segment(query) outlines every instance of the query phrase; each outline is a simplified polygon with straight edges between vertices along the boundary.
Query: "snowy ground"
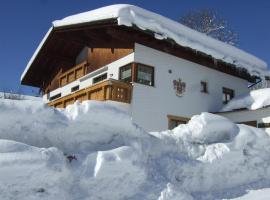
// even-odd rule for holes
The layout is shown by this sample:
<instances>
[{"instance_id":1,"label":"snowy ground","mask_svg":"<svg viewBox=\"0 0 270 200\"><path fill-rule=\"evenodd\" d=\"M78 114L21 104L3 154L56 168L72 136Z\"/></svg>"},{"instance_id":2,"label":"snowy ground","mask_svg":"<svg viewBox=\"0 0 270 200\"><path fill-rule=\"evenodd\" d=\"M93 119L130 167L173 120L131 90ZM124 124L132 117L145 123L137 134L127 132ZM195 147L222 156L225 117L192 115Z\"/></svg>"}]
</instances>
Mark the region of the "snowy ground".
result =
<instances>
[{"instance_id":1,"label":"snowy ground","mask_svg":"<svg viewBox=\"0 0 270 200\"><path fill-rule=\"evenodd\" d=\"M41 102L28 100L16 101L0 99L0 200L15 199L25 200L40 199L59 199L72 200L95 199L105 200L109 199L118 200L126 199L133 200L172 200L211 199L238 199L245 200L270 198L270 138L264 131L244 125L237 125L222 117L207 113L193 117L187 125L182 125L171 131L148 133L132 123L130 116L117 106L93 101L86 102L70 106L66 110L60 111L44 106ZM68 161L67 156L74 156L72 162Z\"/></svg>"}]
</instances>

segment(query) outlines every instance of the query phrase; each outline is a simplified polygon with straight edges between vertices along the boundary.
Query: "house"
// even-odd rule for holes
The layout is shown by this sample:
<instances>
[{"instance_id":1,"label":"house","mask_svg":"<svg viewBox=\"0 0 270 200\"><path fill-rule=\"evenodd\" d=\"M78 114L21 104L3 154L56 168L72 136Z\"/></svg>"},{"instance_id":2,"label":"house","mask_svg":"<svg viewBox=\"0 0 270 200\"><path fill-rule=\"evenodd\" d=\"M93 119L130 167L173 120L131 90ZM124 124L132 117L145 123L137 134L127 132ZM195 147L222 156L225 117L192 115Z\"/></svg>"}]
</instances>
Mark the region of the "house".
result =
<instances>
[{"instance_id":1,"label":"house","mask_svg":"<svg viewBox=\"0 0 270 200\"><path fill-rule=\"evenodd\" d=\"M157 14L132 5L114 5L75 15L53 22L52 26L41 42L28 64L21 77L22 84L40 88L43 94L44 101L51 106L62 108L77 101L94 100L119 102L126 106L132 117L133 121L147 130L155 131L174 127L181 123L185 123L191 116L205 111L210 112L217 112L229 101L235 96L249 94L248 84L256 81L256 77L267 75L267 63L237 48L216 40L167 18Z\"/></svg>"},{"instance_id":2,"label":"house","mask_svg":"<svg viewBox=\"0 0 270 200\"><path fill-rule=\"evenodd\" d=\"M223 107L221 111L216 114L218 114L228 118L237 123L244 124L252 126L263 129L265 131L269 134L270 134L270 88L265 88L263 89L253 90L248 94L247 95L238 97L232 100L227 104Z\"/></svg>"}]
</instances>

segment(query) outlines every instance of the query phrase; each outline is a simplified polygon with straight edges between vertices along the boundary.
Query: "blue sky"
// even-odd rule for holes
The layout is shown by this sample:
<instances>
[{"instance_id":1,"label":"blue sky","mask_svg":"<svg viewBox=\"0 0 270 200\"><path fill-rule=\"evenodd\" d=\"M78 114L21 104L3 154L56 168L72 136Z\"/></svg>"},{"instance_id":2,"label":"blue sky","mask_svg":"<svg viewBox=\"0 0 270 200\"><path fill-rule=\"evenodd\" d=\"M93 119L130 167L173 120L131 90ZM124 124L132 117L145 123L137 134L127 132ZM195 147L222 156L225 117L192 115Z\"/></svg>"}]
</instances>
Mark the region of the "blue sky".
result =
<instances>
[{"instance_id":1,"label":"blue sky","mask_svg":"<svg viewBox=\"0 0 270 200\"><path fill-rule=\"evenodd\" d=\"M266 61L269 66L270 60L270 25L269 21L270 17L270 1L266 0L248 1L240 0L236 1L230 0L192 0L165 0L154 1L148 0L123 0L121 1L111 0L25 0L1 0L0 5L0 17L1 21L0 36L0 90L9 90L18 91L19 89L24 93L31 94L32 88L25 86L20 86L20 77L27 63L41 40L51 25L52 21L58 19L74 14L94 9L103 6L120 3L126 3L136 5L163 15L172 19L177 20L184 14L191 10L203 8L212 8L218 11L229 23L235 31L239 34L240 42L239 47L244 50L253 54Z\"/></svg>"}]
</instances>

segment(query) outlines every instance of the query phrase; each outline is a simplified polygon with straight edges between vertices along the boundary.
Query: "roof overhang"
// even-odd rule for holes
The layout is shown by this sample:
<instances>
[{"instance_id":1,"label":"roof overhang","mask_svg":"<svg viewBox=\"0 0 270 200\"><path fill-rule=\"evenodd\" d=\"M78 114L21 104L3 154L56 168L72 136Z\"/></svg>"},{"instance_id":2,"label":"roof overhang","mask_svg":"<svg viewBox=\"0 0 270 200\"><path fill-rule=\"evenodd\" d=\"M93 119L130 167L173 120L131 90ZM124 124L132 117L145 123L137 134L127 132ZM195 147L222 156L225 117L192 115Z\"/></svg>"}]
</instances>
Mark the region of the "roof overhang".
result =
<instances>
[{"instance_id":1,"label":"roof overhang","mask_svg":"<svg viewBox=\"0 0 270 200\"><path fill-rule=\"evenodd\" d=\"M75 58L79 52L84 46L95 47L100 47L106 45L132 46L136 42L149 46L198 63L198 59L203 58L207 62L199 63L211 68L251 81L255 80L253 75L258 75L265 70L266 72L267 65L259 59L237 48L208 37L201 33L197 32L167 18L135 6L127 5L116 5L107 7L65 18L63 20L55 21L43 39L35 52L29 62L21 77L21 83L28 85L39 87L43 84L43 78L44 74L52 73L54 67L61 65L73 65ZM232 54L232 51L239 55L226 56L222 54ZM190 34L190 38L183 38L182 35L186 36ZM218 47L220 52L213 52ZM147 22L154 23L148 26ZM233 59L239 57L238 61ZM255 67L256 63L260 67ZM112 42L113 39L118 42ZM199 44L192 45L197 42Z\"/></svg>"},{"instance_id":2,"label":"roof overhang","mask_svg":"<svg viewBox=\"0 0 270 200\"><path fill-rule=\"evenodd\" d=\"M102 41L102 38L97 38L103 35L97 36L97 31L95 32L94 30L101 30L102 28L110 26L111 27L116 26L117 24L115 19L111 19L109 20L105 20L94 22L86 23L78 25L69 25L61 27L51 27L46 34L31 58L21 76L21 83L25 85L30 85L36 87L40 87L43 83L43 76L53 70L54 67L61 65L74 65L75 59L78 54L82 48L86 46L91 47L105 47L107 41ZM82 33L77 35L74 33ZM88 34L86 33L88 30Z\"/></svg>"}]
</instances>

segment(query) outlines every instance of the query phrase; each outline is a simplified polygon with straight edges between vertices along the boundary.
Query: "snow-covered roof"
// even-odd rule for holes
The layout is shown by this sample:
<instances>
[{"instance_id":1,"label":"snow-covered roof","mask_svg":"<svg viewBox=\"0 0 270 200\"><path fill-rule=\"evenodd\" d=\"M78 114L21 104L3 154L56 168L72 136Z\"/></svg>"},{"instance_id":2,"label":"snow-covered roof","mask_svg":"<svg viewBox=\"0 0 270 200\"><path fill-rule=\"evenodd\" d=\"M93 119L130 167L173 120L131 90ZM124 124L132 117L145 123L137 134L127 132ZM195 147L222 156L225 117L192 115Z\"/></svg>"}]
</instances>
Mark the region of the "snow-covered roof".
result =
<instances>
[{"instance_id":1,"label":"snow-covered roof","mask_svg":"<svg viewBox=\"0 0 270 200\"><path fill-rule=\"evenodd\" d=\"M262 108L268 106L270 106L270 88L263 88L265 89L260 89L251 91L248 95L236 98L231 100L228 104L223 107L221 111L224 112L231 111L244 108L251 110L254 110Z\"/></svg>"},{"instance_id":2,"label":"snow-covered roof","mask_svg":"<svg viewBox=\"0 0 270 200\"><path fill-rule=\"evenodd\" d=\"M53 29L54 28L69 26L92 22L109 19L117 19L118 25L124 25L129 27L135 25L142 30L149 30L155 33L155 38L159 40L167 39L171 39L181 46L188 47L197 51L199 51L212 56L213 58L222 60L228 63L233 64L238 67L247 69L251 75L262 76L269 73L267 70L267 64L260 59L244 51L225 43L212 38L202 33L196 31L168 18L136 6L125 4L117 4L78 14L67 17L61 20L54 21L52 27L41 42L28 64L21 77L22 80L32 64L35 58Z\"/></svg>"}]
</instances>

